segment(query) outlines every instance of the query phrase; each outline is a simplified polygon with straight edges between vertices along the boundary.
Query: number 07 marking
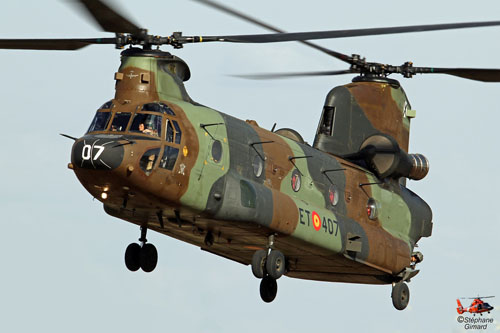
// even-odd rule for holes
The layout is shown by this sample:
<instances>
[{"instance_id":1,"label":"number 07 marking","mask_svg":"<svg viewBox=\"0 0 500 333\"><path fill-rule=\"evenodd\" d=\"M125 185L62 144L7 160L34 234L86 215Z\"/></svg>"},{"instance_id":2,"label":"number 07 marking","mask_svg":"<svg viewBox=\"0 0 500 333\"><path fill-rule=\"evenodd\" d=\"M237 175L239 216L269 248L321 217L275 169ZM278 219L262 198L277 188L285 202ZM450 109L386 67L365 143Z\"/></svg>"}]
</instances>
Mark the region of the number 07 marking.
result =
<instances>
[{"instance_id":1,"label":"number 07 marking","mask_svg":"<svg viewBox=\"0 0 500 333\"><path fill-rule=\"evenodd\" d=\"M90 160L92 157L94 150L95 149L99 149L93 158L94 161L97 160L102 153L104 151L105 147L100 145L96 145L92 147L91 145L85 144L82 150L82 159L85 160Z\"/></svg>"}]
</instances>

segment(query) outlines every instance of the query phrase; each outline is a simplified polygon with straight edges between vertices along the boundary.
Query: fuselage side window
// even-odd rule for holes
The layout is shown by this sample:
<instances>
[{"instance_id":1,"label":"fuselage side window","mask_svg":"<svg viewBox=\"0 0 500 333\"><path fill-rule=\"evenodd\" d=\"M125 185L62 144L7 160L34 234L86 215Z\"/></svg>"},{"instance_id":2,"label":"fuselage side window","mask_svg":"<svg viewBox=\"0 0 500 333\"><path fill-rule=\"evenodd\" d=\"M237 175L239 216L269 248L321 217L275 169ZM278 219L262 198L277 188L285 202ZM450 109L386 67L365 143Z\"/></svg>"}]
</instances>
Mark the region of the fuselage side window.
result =
<instances>
[{"instance_id":1,"label":"fuselage side window","mask_svg":"<svg viewBox=\"0 0 500 333\"><path fill-rule=\"evenodd\" d=\"M322 121L320 127L320 134L323 134L331 136L333 134L335 117L335 107L325 106L324 108Z\"/></svg>"}]
</instances>

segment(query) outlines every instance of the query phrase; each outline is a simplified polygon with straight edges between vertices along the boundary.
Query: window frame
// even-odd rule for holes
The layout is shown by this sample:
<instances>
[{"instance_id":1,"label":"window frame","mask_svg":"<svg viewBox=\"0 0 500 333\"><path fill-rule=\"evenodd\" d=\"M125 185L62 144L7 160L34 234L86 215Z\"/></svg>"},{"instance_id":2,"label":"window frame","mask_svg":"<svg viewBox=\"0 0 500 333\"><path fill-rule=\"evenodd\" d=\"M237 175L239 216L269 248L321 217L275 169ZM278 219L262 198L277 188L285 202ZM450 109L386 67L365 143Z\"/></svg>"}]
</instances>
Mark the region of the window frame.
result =
<instances>
[{"instance_id":1,"label":"window frame","mask_svg":"<svg viewBox=\"0 0 500 333\"><path fill-rule=\"evenodd\" d=\"M131 120L133 119L132 115L135 115L135 112L123 111L122 111L117 110L113 111L112 117L107 130L108 131L112 133L116 133L114 132L120 133L129 132L129 128L131 124ZM114 120L117 113L128 114L130 115L128 122L124 129L120 131L112 131L111 128L112 125Z\"/></svg>"},{"instance_id":2,"label":"window frame","mask_svg":"<svg viewBox=\"0 0 500 333\"><path fill-rule=\"evenodd\" d=\"M111 119L113 119L113 114L111 110L112 109L98 109L95 114L87 131L86 130L86 134L96 132L106 132L110 126L111 122ZM98 113L107 113L109 114L107 122L105 127L103 128L105 129L97 130L90 130Z\"/></svg>"}]
</instances>

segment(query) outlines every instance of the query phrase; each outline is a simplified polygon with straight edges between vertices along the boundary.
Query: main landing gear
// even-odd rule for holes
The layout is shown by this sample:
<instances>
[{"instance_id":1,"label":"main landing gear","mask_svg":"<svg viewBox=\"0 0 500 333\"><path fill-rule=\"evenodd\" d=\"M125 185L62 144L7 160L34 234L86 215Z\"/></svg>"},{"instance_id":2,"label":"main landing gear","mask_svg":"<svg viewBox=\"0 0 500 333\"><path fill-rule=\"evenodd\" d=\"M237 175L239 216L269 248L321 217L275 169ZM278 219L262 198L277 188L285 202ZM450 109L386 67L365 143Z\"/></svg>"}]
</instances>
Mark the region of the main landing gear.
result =
<instances>
[{"instance_id":1,"label":"main landing gear","mask_svg":"<svg viewBox=\"0 0 500 333\"><path fill-rule=\"evenodd\" d=\"M136 271L140 268L145 272L152 272L155 268L157 264L158 256L157 251L154 245L147 242L146 235L147 231L147 227L141 227L141 237L139 240L142 244L135 243L131 243L127 248L125 252L125 263L127 268L131 271Z\"/></svg>"},{"instance_id":2,"label":"main landing gear","mask_svg":"<svg viewBox=\"0 0 500 333\"><path fill-rule=\"evenodd\" d=\"M407 306L409 302L410 296L410 294L408 286L405 282L402 281L397 283L393 284L392 292L391 294L392 300L394 307L398 310L404 310Z\"/></svg>"},{"instance_id":3,"label":"main landing gear","mask_svg":"<svg viewBox=\"0 0 500 333\"><path fill-rule=\"evenodd\" d=\"M276 280L280 278L285 272L285 257L279 250L259 250L254 253L252 260L252 272L256 278L262 279L260 285L260 294L263 301L269 303L273 301L277 294L277 289L278 289ZM270 243L269 248L271 247L274 241L274 237L270 235Z\"/></svg>"}]
</instances>

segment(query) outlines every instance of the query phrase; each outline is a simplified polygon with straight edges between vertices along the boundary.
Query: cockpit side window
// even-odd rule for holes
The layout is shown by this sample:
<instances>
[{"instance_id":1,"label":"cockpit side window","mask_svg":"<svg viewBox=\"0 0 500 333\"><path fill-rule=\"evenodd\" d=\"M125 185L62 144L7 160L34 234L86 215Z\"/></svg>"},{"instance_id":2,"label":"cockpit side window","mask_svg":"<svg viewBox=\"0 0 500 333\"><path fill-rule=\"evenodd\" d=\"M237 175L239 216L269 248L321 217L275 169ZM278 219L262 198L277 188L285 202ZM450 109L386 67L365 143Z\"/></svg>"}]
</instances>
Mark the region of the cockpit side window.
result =
<instances>
[{"instance_id":1,"label":"cockpit side window","mask_svg":"<svg viewBox=\"0 0 500 333\"><path fill-rule=\"evenodd\" d=\"M113 131L125 131L129 122L131 115L131 113L125 112L116 112L116 113L113 119L110 130Z\"/></svg>"},{"instance_id":2,"label":"cockpit side window","mask_svg":"<svg viewBox=\"0 0 500 333\"><path fill-rule=\"evenodd\" d=\"M142 106L142 111L148 111L159 112L164 113L170 115L174 115L175 117L175 114L172 109L165 104L163 103L147 103Z\"/></svg>"},{"instance_id":3,"label":"cockpit side window","mask_svg":"<svg viewBox=\"0 0 500 333\"><path fill-rule=\"evenodd\" d=\"M173 142L174 140L174 132L173 128L172 123L168 118L167 120L167 126L166 141L169 142Z\"/></svg>"},{"instance_id":4,"label":"cockpit side window","mask_svg":"<svg viewBox=\"0 0 500 333\"><path fill-rule=\"evenodd\" d=\"M134 118L133 122L130 129L131 132L138 132L149 135L159 137L161 136L161 130L162 116L158 115L143 113L137 113Z\"/></svg>"},{"instance_id":5,"label":"cockpit side window","mask_svg":"<svg viewBox=\"0 0 500 333\"><path fill-rule=\"evenodd\" d=\"M142 170L149 176L152 171L157 159L160 152L160 148L155 148L147 151L141 158L139 163Z\"/></svg>"},{"instance_id":6,"label":"cockpit side window","mask_svg":"<svg viewBox=\"0 0 500 333\"><path fill-rule=\"evenodd\" d=\"M110 120L111 112L100 112L98 111L95 116L87 132L87 133L97 131L102 131L106 129Z\"/></svg>"},{"instance_id":7,"label":"cockpit side window","mask_svg":"<svg viewBox=\"0 0 500 333\"><path fill-rule=\"evenodd\" d=\"M182 133L180 128L176 120L171 121L173 122L175 129L176 133L175 138L175 142L176 144L180 144L181 140L181 137Z\"/></svg>"},{"instance_id":8,"label":"cockpit side window","mask_svg":"<svg viewBox=\"0 0 500 333\"><path fill-rule=\"evenodd\" d=\"M169 170L173 170L178 154L179 150L180 149L169 146L165 146L164 153L162 158L160 161L160 167Z\"/></svg>"}]
</instances>

